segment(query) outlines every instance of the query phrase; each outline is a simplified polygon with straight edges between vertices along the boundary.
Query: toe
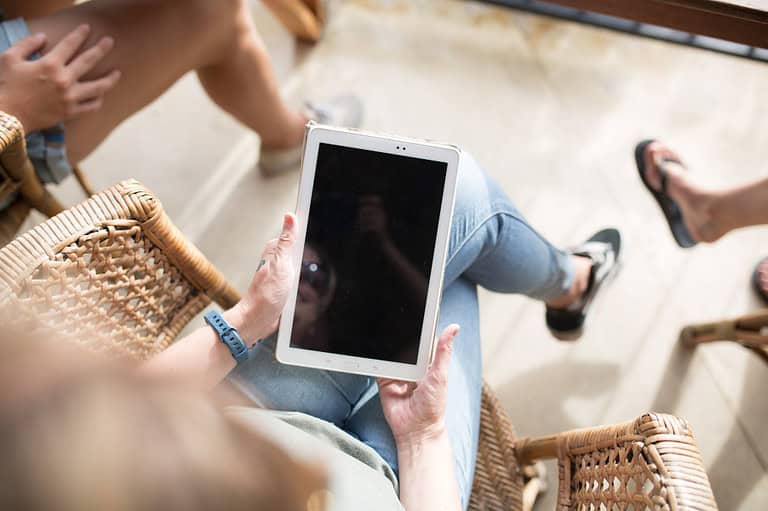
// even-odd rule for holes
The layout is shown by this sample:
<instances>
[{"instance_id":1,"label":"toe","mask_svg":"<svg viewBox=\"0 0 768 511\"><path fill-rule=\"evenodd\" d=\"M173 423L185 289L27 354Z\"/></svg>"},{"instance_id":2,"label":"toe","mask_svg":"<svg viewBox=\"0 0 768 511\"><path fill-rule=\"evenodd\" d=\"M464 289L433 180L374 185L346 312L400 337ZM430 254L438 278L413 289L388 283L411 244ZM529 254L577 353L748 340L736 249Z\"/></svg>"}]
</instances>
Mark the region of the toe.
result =
<instances>
[{"instance_id":1,"label":"toe","mask_svg":"<svg viewBox=\"0 0 768 511\"><path fill-rule=\"evenodd\" d=\"M761 262L759 266L758 271L760 282L764 291L768 292L768 257Z\"/></svg>"},{"instance_id":2,"label":"toe","mask_svg":"<svg viewBox=\"0 0 768 511\"><path fill-rule=\"evenodd\" d=\"M657 191L661 189L661 180L659 167L663 162L667 162L664 166L666 170L676 177L682 176L682 171L686 168L679 155L668 146L663 143L658 141L654 141L648 145L644 153L645 173L646 177L651 187ZM675 165L668 162L677 162Z\"/></svg>"}]
</instances>

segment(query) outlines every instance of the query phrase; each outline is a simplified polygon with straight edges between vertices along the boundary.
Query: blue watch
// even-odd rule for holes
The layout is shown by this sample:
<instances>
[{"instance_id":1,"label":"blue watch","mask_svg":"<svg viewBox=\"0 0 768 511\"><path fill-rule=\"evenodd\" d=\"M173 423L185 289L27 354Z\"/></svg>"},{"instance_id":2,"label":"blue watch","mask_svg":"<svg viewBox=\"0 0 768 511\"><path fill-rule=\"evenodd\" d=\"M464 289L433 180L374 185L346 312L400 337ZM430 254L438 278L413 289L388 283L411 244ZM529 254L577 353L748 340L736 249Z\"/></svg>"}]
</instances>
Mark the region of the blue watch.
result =
<instances>
[{"instance_id":1,"label":"blue watch","mask_svg":"<svg viewBox=\"0 0 768 511\"><path fill-rule=\"evenodd\" d=\"M222 316L218 311L211 311L204 315L205 322L213 328L222 342L227 346L236 362L239 363L244 360L248 359L248 349L239 334L236 328L232 327Z\"/></svg>"}]
</instances>

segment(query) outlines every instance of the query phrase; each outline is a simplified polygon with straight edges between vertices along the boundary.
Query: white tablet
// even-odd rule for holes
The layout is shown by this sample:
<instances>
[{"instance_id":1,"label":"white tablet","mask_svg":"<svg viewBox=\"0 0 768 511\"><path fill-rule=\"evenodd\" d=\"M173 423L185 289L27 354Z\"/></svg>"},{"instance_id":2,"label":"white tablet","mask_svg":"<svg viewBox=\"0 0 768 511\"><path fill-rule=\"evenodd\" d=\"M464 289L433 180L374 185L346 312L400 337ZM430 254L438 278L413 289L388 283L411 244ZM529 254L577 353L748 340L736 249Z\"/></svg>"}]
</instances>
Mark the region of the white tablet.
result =
<instances>
[{"instance_id":1,"label":"white tablet","mask_svg":"<svg viewBox=\"0 0 768 511\"><path fill-rule=\"evenodd\" d=\"M459 151L452 146L309 124L307 131L297 207L300 232L295 259L298 272L280 322L276 354L282 363L360 374L418 381L425 373L432 355L456 186Z\"/></svg>"}]
</instances>

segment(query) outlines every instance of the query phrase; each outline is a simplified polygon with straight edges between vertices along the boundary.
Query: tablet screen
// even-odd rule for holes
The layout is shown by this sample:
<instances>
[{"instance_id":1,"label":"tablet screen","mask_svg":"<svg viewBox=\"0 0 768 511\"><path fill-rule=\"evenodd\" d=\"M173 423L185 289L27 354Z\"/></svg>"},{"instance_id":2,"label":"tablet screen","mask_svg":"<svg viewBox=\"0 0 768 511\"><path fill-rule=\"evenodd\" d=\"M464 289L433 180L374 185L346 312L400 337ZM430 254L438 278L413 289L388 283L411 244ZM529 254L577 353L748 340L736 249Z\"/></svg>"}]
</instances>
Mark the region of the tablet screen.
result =
<instances>
[{"instance_id":1,"label":"tablet screen","mask_svg":"<svg viewBox=\"0 0 768 511\"><path fill-rule=\"evenodd\" d=\"M416 365L447 169L447 163L321 143L318 154L290 343L290 347Z\"/></svg>"}]
</instances>

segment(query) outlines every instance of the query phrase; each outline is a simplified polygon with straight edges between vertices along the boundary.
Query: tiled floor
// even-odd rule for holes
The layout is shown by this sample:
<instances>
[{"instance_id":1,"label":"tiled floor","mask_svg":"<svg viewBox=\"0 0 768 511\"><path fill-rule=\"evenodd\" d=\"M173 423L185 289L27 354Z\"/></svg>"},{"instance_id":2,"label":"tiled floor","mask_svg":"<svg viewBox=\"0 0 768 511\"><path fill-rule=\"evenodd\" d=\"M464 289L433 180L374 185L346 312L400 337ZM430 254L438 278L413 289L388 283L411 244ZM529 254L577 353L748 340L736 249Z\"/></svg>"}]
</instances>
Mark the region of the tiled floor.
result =
<instances>
[{"instance_id":1,"label":"tiled floor","mask_svg":"<svg viewBox=\"0 0 768 511\"><path fill-rule=\"evenodd\" d=\"M660 213L638 181L632 157L633 144L645 136L661 137L678 147L697 176L714 185L736 184L768 172L768 66L474 3L443 0L358 0L334 3L326 37L294 67L293 42L258 11L290 97L325 97L340 91L355 91L366 102L366 128L454 142L469 150L495 176L539 230L558 245L574 244L604 224L620 227L628 241L622 271L593 312L588 332L577 344L561 344L550 337L544 326L542 305L520 297L482 292L482 328L486 378L493 384L521 434L532 435L632 419L648 409L686 416L694 428L722 510L768 510L768 399L768 367L737 346L711 345L692 353L680 349L675 340L683 323L750 311L758 306L747 285L753 263L768 251L768 228L754 228L730 235L718 244L682 252L674 245ZM246 284L265 240L274 232L281 212L294 206L296 174L266 182L252 169L257 145L244 130L209 104L193 77L188 77L154 105L125 124L86 164L100 187L132 175L156 190L177 222L238 285ZM536 509L554 509L556 469L550 464L550 491L540 501ZM224 200L211 202L214 190L224 190Z\"/></svg>"}]
</instances>

